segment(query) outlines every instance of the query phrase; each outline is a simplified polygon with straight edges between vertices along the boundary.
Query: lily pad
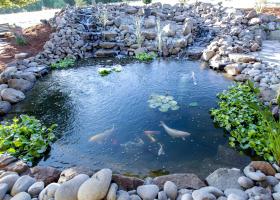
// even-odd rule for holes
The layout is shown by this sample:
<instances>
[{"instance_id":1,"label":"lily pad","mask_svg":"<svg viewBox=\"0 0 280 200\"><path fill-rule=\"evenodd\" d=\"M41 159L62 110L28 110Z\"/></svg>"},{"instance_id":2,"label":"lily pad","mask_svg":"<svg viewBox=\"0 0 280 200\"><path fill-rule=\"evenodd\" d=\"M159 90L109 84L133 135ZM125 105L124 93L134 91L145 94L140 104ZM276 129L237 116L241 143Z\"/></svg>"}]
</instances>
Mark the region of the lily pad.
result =
<instances>
[{"instance_id":1,"label":"lily pad","mask_svg":"<svg viewBox=\"0 0 280 200\"><path fill-rule=\"evenodd\" d=\"M180 109L180 107L176 105L174 106L173 107L172 105L171 110L175 111Z\"/></svg>"},{"instance_id":2,"label":"lily pad","mask_svg":"<svg viewBox=\"0 0 280 200\"><path fill-rule=\"evenodd\" d=\"M162 105L159 109L159 111L163 112L167 112L168 110L168 108L166 107L162 107Z\"/></svg>"},{"instance_id":3,"label":"lily pad","mask_svg":"<svg viewBox=\"0 0 280 200\"><path fill-rule=\"evenodd\" d=\"M104 76L109 75L112 71L112 69L110 68L98 68L98 73L102 76Z\"/></svg>"},{"instance_id":4,"label":"lily pad","mask_svg":"<svg viewBox=\"0 0 280 200\"><path fill-rule=\"evenodd\" d=\"M121 65L117 65L113 67L113 70L116 72L120 72L124 69L123 68Z\"/></svg>"},{"instance_id":5,"label":"lily pad","mask_svg":"<svg viewBox=\"0 0 280 200\"><path fill-rule=\"evenodd\" d=\"M173 100L168 102L170 106L176 106L177 104L177 102Z\"/></svg>"},{"instance_id":6,"label":"lily pad","mask_svg":"<svg viewBox=\"0 0 280 200\"><path fill-rule=\"evenodd\" d=\"M188 105L191 107L197 107L198 105L198 103L197 102L193 102Z\"/></svg>"}]
</instances>

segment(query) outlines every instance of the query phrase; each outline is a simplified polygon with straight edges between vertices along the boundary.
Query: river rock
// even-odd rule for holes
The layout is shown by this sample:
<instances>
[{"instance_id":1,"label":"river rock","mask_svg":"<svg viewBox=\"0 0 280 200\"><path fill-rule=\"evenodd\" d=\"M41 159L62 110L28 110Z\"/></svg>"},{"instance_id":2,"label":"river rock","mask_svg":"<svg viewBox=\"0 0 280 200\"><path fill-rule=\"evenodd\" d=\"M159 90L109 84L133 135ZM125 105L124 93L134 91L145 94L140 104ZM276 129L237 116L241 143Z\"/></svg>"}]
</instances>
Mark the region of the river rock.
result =
<instances>
[{"instance_id":1,"label":"river rock","mask_svg":"<svg viewBox=\"0 0 280 200\"><path fill-rule=\"evenodd\" d=\"M137 194L144 200L154 200L156 197L159 191L159 187L156 185L142 185L137 188Z\"/></svg>"},{"instance_id":2,"label":"river rock","mask_svg":"<svg viewBox=\"0 0 280 200\"><path fill-rule=\"evenodd\" d=\"M19 160L12 156L4 154L3 153L0 157L0 169L2 170L14 172L20 173L19 174L28 172L29 170L29 169L28 165L21 160Z\"/></svg>"},{"instance_id":3,"label":"river rock","mask_svg":"<svg viewBox=\"0 0 280 200\"><path fill-rule=\"evenodd\" d=\"M272 195L274 200L280 200L280 193L273 193Z\"/></svg>"},{"instance_id":4,"label":"river rock","mask_svg":"<svg viewBox=\"0 0 280 200\"><path fill-rule=\"evenodd\" d=\"M54 182L57 182L60 176L61 171L56 169L52 167L34 166L36 167L31 168L31 173L32 177L33 177L38 181L42 181L47 185Z\"/></svg>"},{"instance_id":5,"label":"river rock","mask_svg":"<svg viewBox=\"0 0 280 200\"><path fill-rule=\"evenodd\" d=\"M182 194L181 200L193 200L192 194L187 193L183 195Z\"/></svg>"},{"instance_id":6,"label":"river rock","mask_svg":"<svg viewBox=\"0 0 280 200\"><path fill-rule=\"evenodd\" d=\"M7 187L9 187L8 184L4 183L1 183L0 186L0 200L2 200L8 191L9 188Z\"/></svg>"},{"instance_id":7,"label":"river rock","mask_svg":"<svg viewBox=\"0 0 280 200\"><path fill-rule=\"evenodd\" d=\"M202 60L207 61L208 61L216 54L214 50L204 50L202 54L202 58L201 56Z\"/></svg>"},{"instance_id":8,"label":"river rock","mask_svg":"<svg viewBox=\"0 0 280 200\"><path fill-rule=\"evenodd\" d=\"M266 179L266 175L264 174L260 171L255 171L255 169L249 165L245 167L243 171L246 176L251 179L255 181L264 181Z\"/></svg>"},{"instance_id":9,"label":"river rock","mask_svg":"<svg viewBox=\"0 0 280 200\"><path fill-rule=\"evenodd\" d=\"M156 26L156 22L155 17L150 17L144 21L144 26L146 29L150 28L154 28Z\"/></svg>"},{"instance_id":10,"label":"river rock","mask_svg":"<svg viewBox=\"0 0 280 200\"><path fill-rule=\"evenodd\" d=\"M61 185L56 191L55 194L55 199L58 200L66 200L64 199L71 200L77 200L77 196L79 188L88 178L89 180L89 176L84 174L81 174L74 177L74 178L62 184Z\"/></svg>"},{"instance_id":11,"label":"river rock","mask_svg":"<svg viewBox=\"0 0 280 200\"><path fill-rule=\"evenodd\" d=\"M174 25L170 24L165 25L162 29L162 34L165 36L170 37L174 37L176 33Z\"/></svg>"},{"instance_id":12,"label":"river rock","mask_svg":"<svg viewBox=\"0 0 280 200\"><path fill-rule=\"evenodd\" d=\"M4 176L4 177L0 179L0 183L6 183L8 186L8 191L10 191L15 183L19 178L20 177L16 174L9 174L11 175Z\"/></svg>"},{"instance_id":13,"label":"river rock","mask_svg":"<svg viewBox=\"0 0 280 200\"><path fill-rule=\"evenodd\" d=\"M271 31L268 37L270 40L279 40L280 42L280 30L273 30L275 31Z\"/></svg>"},{"instance_id":14,"label":"river rock","mask_svg":"<svg viewBox=\"0 0 280 200\"><path fill-rule=\"evenodd\" d=\"M243 54L233 53L228 55L230 60L234 62L247 63L254 62L256 61L256 57L255 57L251 55Z\"/></svg>"},{"instance_id":15,"label":"river rock","mask_svg":"<svg viewBox=\"0 0 280 200\"><path fill-rule=\"evenodd\" d=\"M13 89L19 90L23 92L26 92L32 88L34 84L34 82L32 82L22 79L12 79L8 80L8 86L11 88L15 88Z\"/></svg>"},{"instance_id":16,"label":"river rock","mask_svg":"<svg viewBox=\"0 0 280 200\"><path fill-rule=\"evenodd\" d=\"M129 193L123 190L119 190L117 193L117 200L130 200L130 198Z\"/></svg>"},{"instance_id":17,"label":"river rock","mask_svg":"<svg viewBox=\"0 0 280 200\"><path fill-rule=\"evenodd\" d=\"M189 188L194 189L198 189L202 187L207 186L205 184L197 175L193 174L187 174L181 173L183 174L177 173L179 174L173 174L161 176L157 177L153 179L154 184L158 185L160 187L158 188L163 188L164 184L166 181L170 181L174 183L179 188L177 189Z\"/></svg>"},{"instance_id":18,"label":"river rock","mask_svg":"<svg viewBox=\"0 0 280 200\"><path fill-rule=\"evenodd\" d=\"M233 188L242 189L238 183L238 178L242 176L242 174L240 170L238 169L233 169L221 168L216 170L206 178L206 182L207 182L209 186L213 186L221 190L224 190L229 188Z\"/></svg>"},{"instance_id":19,"label":"river rock","mask_svg":"<svg viewBox=\"0 0 280 200\"><path fill-rule=\"evenodd\" d=\"M272 167L270 163L263 161L253 161L250 163L250 167L251 165L255 170L259 170L265 174L270 176L274 176L276 174L276 170Z\"/></svg>"},{"instance_id":20,"label":"river rock","mask_svg":"<svg viewBox=\"0 0 280 200\"><path fill-rule=\"evenodd\" d=\"M112 177L112 181L116 183L120 188L129 191L127 190L132 190L137 188L139 186L144 184L144 181L141 179L135 177L131 177L125 176L118 174L114 174Z\"/></svg>"},{"instance_id":21,"label":"river rock","mask_svg":"<svg viewBox=\"0 0 280 200\"><path fill-rule=\"evenodd\" d=\"M116 200L117 199L117 195L118 185L116 183L112 183L107 194L106 199L107 200Z\"/></svg>"},{"instance_id":22,"label":"river rock","mask_svg":"<svg viewBox=\"0 0 280 200\"><path fill-rule=\"evenodd\" d=\"M160 191L158 194L158 200L167 200L168 199L166 193L164 191Z\"/></svg>"},{"instance_id":23,"label":"river rock","mask_svg":"<svg viewBox=\"0 0 280 200\"><path fill-rule=\"evenodd\" d=\"M234 195L231 199L235 199L233 197L235 197L237 199L243 200L247 200L248 198L248 194L246 193L242 190L233 188L228 188L230 189L226 189L224 192L224 193L229 199L229 196L233 194Z\"/></svg>"},{"instance_id":24,"label":"river rock","mask_svg":"<svg viewBox=\"0 0 280 200\"><path fill-rule=\"evenodd\" d=\"M35 179L27 175L23 175L25 176L22 176L18 179L17 180L13 186L13 187L11 191L11 195L14 196L19 193L22 192L26 192L31 185L35 183Z\"/></svg>"},{"instance_id":25,"label":"river rock","mask_svg":"<svg viewBox=\"0 0 280 200\"><path fill-rule=\"evenodd\" d=\"M0 101L0 115L4 115L8 113L11 109L11 104L7 101Z\"/></svg>"},{"instance_id":26,"label":"river rock","mask_svg":"<svg viewBox=\"0 0 280 200\"><path fill-rule=\"evenodd\" d=\"M58 183L60 183L60 184L72 179L73 178L78 175L81 174L85 174L89 176L92 176L93 174L92 170L89 169L85 167L71 167L73 168L69 168L62 171L59 178Z\"/></svg>"},{"instance_id":27,"label":"river rock","mask_svg":"<svg viewBox=\"0 0 280 200\"><path fill-rule=\"evenodd\" d=\"M44 188L45 185L44 182L40 181L38 182L36 182L29 187L28 192L31 196L32 197L38 197L40 193Z\"/></svg>"},{"instance_id":28,"label":"river rock","mask_svg":"<svg viewBox=\"0 0 280 200\"><path fill-rule=\"evenodd\" d=\"M251 188L246 190L245 192L248 194L250 200L251 199L259 199L272 200L271 192L268 190L262 187L255 186Z\"/></svg>"},{"instance_id":29,"label":"river rock","mask_svg":"<svg viewBox=\"0 0 280 200\"><path fill-rule=\"evenodd\" d=\"M130 196L130 200L141 200L141 199L138 195L134 194Z\"/></svg>"},{"instance_id":30,"label":"river rock","mask_svg":"<svg viewBox=\"0 0 280 200\"><path fill-rule=\"evenodd\" d=\"M103 199L106 195L110 186L111 181L112 177L112 171L109 169L102 169L96 173L89 179L83 183L80 187L78 191L78 200L99 200Z\"/></svg>"},{"instance_id":31,"label":"river rock","mask_svg":"<svg viewBox=\"0 0 280 200\"><path fill-rule=\"evenodd\" d=\"M21 192L15 195L15 196L10 199L12 200L31 200L31 196L27 193L25 192Z\"/></svg>"},{"instance_id":32,"label":"river rock","mask_svg":"<svg viewBox=\"0 0 280 200\"><path fill-rule=\"evenodd\" d=\"M45 189L40 192L39 196L39 200L47 200L54 199L56 190L60 187L60 184L56 183L52 183L48 185Z\"/></svg>"},{"instance_id":33,"label":"river rock","mask_svg":"<svg viewBox=\"0 0 280 200\"><path fill-rule=\"evenodd\" d=\"M177 195L177 186L172 182L171 181L167 181L164 185L164 191L168 197L172 200L176 199Z\"/></svg>"},{"instance_id":34,"label":"river rock","mask_svg":"<svg viewBox=\"0 0 280 200\"><path fill-rule=\"evenodd\" d=\"M246 189L250 188L254 186L254 182L249 178L245 176L242 176L238 178L238 182L240 185L242 187Z\"/></svg>"},{"instance_id":35,"label":"river rock","mask_svg":"<svg viewBox=\"0 0 280 200\"><path fill-rule=\"evenodd\" d=\"M24 93L18 90L11 88L7 88L1 91L1 96L4 101L7 101L11 103L16 103L21 101L26 98L25 97Z\"/></svg>"}]
</instances>

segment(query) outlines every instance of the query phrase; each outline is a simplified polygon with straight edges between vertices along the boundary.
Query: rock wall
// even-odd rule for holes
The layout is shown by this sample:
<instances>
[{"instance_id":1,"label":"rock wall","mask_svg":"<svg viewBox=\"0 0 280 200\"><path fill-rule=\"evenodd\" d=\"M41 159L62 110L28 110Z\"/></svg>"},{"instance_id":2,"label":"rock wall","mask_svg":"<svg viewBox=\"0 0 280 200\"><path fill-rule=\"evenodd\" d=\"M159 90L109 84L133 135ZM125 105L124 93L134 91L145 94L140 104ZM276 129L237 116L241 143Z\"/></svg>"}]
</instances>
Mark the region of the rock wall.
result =
<instances>
[{"instance_id":1,"label":"rock wall","mask_svg":"<svg viewBox=\"0 0 280 200\"><path fill-rule=\"evenodd\" d=\"M227 8L221 6L204 3L197 3L189 5L177 4L173 6L167 4L155 3L145 9L125 4L115 5L108 5L99 4L93 7L77 8L69 7L56 14L49 22L56 31L50 35L50 40L44 45L44 50L34 57L16 61L8 65L4 72L0 73L0 92L2 101L0 101L0 114L6 114L10 109L12 104L19 102L25 98L24 93L32 88L36 79L48 73L50 64L58 61L66 57L80 59L92 57L131 56L138 52L155 52L162 56L173 56L188 57L194 59L201 59L209 64L210 68L226 71L229 75L236 76L236 81L244 81L250 78L258 84L262 92L264 101L268 102L274 99L280 83L280 75L277 66L267 64L249 53L261 50L263 40L278 33L280 28L280 20L271 15L259 14L254 11L246 11L241 9Z\"/></svg>"}]
</instances>

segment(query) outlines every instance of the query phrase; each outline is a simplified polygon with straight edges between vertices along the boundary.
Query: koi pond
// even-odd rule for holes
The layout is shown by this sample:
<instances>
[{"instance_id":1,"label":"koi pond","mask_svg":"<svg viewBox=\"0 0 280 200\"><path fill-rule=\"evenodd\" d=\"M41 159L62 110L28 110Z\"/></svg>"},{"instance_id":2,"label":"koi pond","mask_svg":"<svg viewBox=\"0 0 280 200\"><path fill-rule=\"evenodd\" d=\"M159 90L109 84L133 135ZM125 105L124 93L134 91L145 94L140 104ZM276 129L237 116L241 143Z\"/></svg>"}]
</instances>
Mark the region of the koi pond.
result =
<instances>
[{"instance_id":1,"label":"koi pond","mask_svg":"<svg viewBox=\"0 0 280 200\"><path fill-rule=\"evenodd\" d=\"M241 154L227 146L227 137L222 129L215 128L209 113L209 109L216 106L216 94L227 88L233 82L220 74L201 66L199 62L184 60L167 59L169 60L157 60L150 63L138 63L130 61L117 60L91 60L79 62L76 67L64 70L55 70L45 77L38 81L35 87L27 96L26 100L14 106L13 111L6 118L21 114L33 115L47 124L58 123L57 133L59 138L52 146L47 156L40 161L39 165L52 166L60 169L78 166L93 170L104 168L110 168L116 172L126 174L136 174L141 176L171 173L195 173L203 177L219 167L241 167L251 159ZM113 66L113 63L123 65L105 77L98 74L98 68L106 66Z\"/></svg>"}]
</instances>

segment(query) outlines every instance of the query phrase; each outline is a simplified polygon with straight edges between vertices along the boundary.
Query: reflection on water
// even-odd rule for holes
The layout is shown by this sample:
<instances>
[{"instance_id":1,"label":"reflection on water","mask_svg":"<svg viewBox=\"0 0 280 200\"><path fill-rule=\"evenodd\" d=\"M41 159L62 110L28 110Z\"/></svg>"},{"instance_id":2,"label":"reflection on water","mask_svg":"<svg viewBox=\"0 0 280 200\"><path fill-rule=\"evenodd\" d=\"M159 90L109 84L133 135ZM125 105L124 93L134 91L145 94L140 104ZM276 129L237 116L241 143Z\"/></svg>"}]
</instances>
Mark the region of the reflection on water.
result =
<instances>
[{"instance_id":1,"label":"reflection on water","mask_svg":"<svg viewBox=\"0 0 280 200\"><path fill-rule=\"evenodd\" d=\"M200 68L199 63L187 61L169 60L161 60L148 64L128 63L123 67L123 71L119 73L113 73L105 77L99 77L97 61L89 61L85 63L79 63L79 67L66 70L60 70L54 71L37 83L34 89L27 95L27 99L14 107L13 113L7 117L11 117L16 114L25 113L34 115L46 123L56 123L60 126L57 131L61 138L54 143L48 156L39 162L39 165L46 165L61 168L77 166L84 166L94 170L107 167L121 173L145 175L162 172L192 172L204 176L218 167L239 167L250 159L241 155L227 147L227 139L221 129L215 129L209 114L209 108L216 106L216 94L226 88L232 83L228 80L211 70ZM163 120L170 128L191 133L186 139L171 137L159 123ZM174 100L179 109L166 108L162 110L151 108L149 100L152 94L163 95L165 100L151 103L167 106L175 106ZM166 99L166 96L174 98L171 100Z\"/></svg>"}]
</instances>

